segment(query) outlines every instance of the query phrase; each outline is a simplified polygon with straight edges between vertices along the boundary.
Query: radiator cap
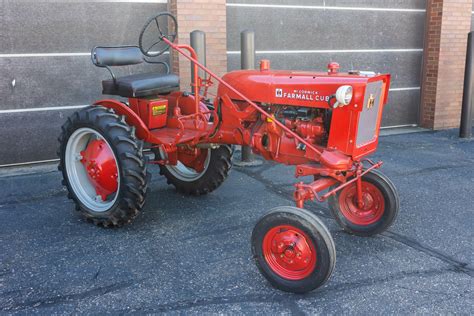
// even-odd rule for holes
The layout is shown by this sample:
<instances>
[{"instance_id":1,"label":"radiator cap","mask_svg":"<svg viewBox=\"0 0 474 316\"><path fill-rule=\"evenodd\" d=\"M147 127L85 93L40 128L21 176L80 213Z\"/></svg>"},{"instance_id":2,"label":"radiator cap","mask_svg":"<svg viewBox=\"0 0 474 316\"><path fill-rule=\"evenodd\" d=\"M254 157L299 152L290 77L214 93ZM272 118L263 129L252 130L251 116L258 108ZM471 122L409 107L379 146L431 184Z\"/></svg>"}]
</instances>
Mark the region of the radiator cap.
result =
<instances>
[{"instance_id":1,"label":"radiator cap","mask_svg":"<svg viewBox=\"0 0 474 316\"><path fill-rule=\"evenodd\" d=\"M332 62L328 64L328 73L330 74L334 74L338 73L340 66L337 62Z\"/></svg>"}]
</instances>

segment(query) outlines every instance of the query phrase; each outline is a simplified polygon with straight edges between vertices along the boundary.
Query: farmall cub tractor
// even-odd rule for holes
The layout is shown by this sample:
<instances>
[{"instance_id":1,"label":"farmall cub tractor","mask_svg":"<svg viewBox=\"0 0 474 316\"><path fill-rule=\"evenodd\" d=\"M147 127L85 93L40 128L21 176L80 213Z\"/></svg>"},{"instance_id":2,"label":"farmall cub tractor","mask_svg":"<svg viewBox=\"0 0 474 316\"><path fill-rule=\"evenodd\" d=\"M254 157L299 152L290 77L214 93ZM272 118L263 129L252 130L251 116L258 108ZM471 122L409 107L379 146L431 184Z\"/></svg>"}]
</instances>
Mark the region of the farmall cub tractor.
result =
<instances>
[{"instance_id":1,"label":"farmall cub tractor","mask_svg":"<svg viewBox=\"0 0 474 316\"><path fill-rule=\"evenodd\" d=\"M376 151L383 108L387 101L391 76L357 72L339 73L337 63L330 64L327 72L272 71L268 60L261 61L259 70L233 71L220 78L200 63L192 47L174 43L177 32L177 20L170 13L161 13L147 21L140 33L139 46L97 47L91 52L94 65L108 69L113 78L102 82L104 94L128 98L128 103L113 99L104 99L73 114L63 126L60 138L60 166L70 198L75 202L77 210L94 223L106 227L117 227L131 222L144 206L148 181L147 164L159 164L162 175L183 194L200 195L212 192L222 184L231 169L232 145L251 146L254 152L269 160L295 166L295 177L311 176L313 181L309 183L298 182L295 186L294 199L297 207L277 207L257 221L251 239L253 256L260 271L275 287L285 291L303 293L319 287L325 283L334 269L336 258L334 242L328 230L318 217L303 208L308 200L327 201L336 221L346 231L354 235L369 236L385 231L394 221L399 207L398 195L393 183L377 170L382 164L365 158ZM193 92L179 91L179 77L169 73L148 73L116 77L110 67L138 64L164 53L170 47L190 60L194 69ZM218 82L217 95L210 101L207 90L214 80ZM199 77L199 68L209 76ZM145 155L143 151L150 151L155 155Z\"/></svg>"}]
</instances>

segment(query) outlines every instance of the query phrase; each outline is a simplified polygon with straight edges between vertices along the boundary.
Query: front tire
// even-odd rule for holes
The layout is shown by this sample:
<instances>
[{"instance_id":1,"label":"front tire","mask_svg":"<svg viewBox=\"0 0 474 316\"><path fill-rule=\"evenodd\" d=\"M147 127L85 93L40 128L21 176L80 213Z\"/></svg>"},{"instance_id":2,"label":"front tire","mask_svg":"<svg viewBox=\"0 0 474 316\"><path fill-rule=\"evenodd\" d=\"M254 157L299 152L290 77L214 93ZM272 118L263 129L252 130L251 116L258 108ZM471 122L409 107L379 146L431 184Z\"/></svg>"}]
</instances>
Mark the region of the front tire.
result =
<instances>
[{"instance_id":1,"label":"front tire","mask_svg":"<svg viewBox=\"0 0 474 316\"><path fill-rule=\"evenodd\" d=\"M252 235L252 252L258 269L273 286L283 291L297 293L306 293L324 285L333 272L336 261L336 252L334 242L329 231L317 216L306 210L293 207L277 207L261 218L254 228Z\"/></svg>"},{"instance_id":2,"label":"front tire","mask_svg":"<svg viewBox=\"0 0 474 316\"><path fill-rule=\"evenodd\" d=\"M124 119L115 114L113 110L98 106L91 106L74 113L62 127L62 132L59 138L60 146L58 153L60 160L59 168L62 172L63 182L68 191L68 197L74 201L77 210L87 219L98 225L106 227L119 227L132 221L137 215L144 205L147 188L147 174L145 161L142 152L142 143L136 139L133 129L126 123Z\"/></svg>"},{"instance_id":3,"label":"front tire","mask_svg":"<svg viewBox=\"0 0 474 316\"><path fill-rule=\"evenodd\" d=\"M374 170L362 176L362 189L364 204L361 209L357 204L357 187L355 182L344 188L328 199L328 203L334 217L340 226L348 233L364 237L372 236L386 231L395 221L399 211L399 197L396 188L389 178L378 171Z\"/></svg>"},{"instance_id":4,"label":"front tire","mask_svg":"<svg viewBox=\"0 0 474 316\"><path fill-rule=\"evenodd\" d=\"M222 145L217 148L210 149L199 149L200 153L197 159L202 159L202 170L198 171L188 166L194 161L184 162L178 161L178 165L160 165L160 174L165 176L168 184L173 185L178 192L188 195L196 195L196 196L208 194L218 188L226 179L232 167L232 148L227 145ZM165 156L160 150L159 156Z\"/></svg>"}]
</instances>

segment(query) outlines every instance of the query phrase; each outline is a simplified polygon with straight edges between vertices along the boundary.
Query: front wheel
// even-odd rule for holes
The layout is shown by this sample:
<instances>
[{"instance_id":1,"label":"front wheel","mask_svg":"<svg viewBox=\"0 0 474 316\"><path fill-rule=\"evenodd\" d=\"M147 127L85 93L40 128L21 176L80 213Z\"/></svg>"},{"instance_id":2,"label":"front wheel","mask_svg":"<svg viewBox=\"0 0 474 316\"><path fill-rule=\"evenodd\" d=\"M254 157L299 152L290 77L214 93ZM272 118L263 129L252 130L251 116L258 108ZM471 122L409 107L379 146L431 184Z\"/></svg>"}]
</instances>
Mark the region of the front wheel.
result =
<instances>
[{"instance_id":1,"label":"front wheel","mask_svg":"<svg viewBox=\"0 0 474 316\"><path fill-rule=\"evenodd\" d=\"M360 208L357 202L357 186L356 182L353 183L339 191L328 199L329 206L338 224L348 233L360 236L370 236L381 233L389 228L393 223L398 215L399 207L399 198L398 193L393 183L382 173L374 170L366 174L362 178L362 194L363 204Z\"/></svg>"},{"instance_id":2,"label":"front wheel","mask_svg":"<svg viewBox=\"0 0 474 316\"><path fill-rule=\"evenodd\" d=\"M257 267L266 279L275 287L286 292L305 293L322 286L330 277L335 266L336 258L336 252L334 242L329 231L316 215L306 210L293 207L277 207L261 218L254 228L252 235L252 251Z\"/></svg>"}]
</instances>

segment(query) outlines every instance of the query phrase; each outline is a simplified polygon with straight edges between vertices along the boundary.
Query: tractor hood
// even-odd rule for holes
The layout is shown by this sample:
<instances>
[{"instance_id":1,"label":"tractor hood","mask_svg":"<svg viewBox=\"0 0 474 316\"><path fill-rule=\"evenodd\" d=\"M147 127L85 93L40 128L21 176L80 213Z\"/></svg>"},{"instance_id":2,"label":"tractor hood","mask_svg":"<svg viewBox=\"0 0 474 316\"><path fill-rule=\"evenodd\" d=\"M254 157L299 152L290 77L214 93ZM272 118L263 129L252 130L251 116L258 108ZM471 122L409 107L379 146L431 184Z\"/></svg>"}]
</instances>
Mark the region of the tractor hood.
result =
<instances>
[{"instance_id":1,"label":"tractor hood","mask_svg":"<svg viewBox=\"0 0 474 316\"><path fill-rule=\"evenodd\" d=\"M357 75L345 73L336 73L332 74L319 72L272 71L268 70L261 71L257 70L242 70L230 72L223 76L223 80L245 96L254 102L312 107L329 107L328 102L331 96L335 94L337 89L343 85L352 85L354 97L353 100L357 100L363 98L367 83L380 80L383 80L389 83L389 75L381 75L373 76ZM236 100L243 100L238 95L222 85L220 85L218 91L219 96L229 95L230 98Z\"/></svg>"}]
</instances>

